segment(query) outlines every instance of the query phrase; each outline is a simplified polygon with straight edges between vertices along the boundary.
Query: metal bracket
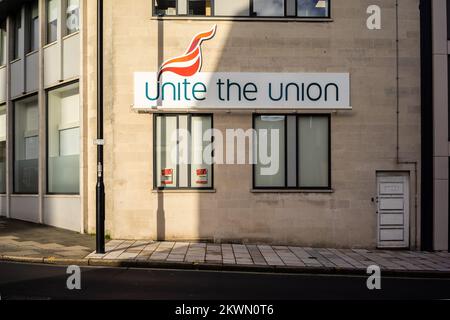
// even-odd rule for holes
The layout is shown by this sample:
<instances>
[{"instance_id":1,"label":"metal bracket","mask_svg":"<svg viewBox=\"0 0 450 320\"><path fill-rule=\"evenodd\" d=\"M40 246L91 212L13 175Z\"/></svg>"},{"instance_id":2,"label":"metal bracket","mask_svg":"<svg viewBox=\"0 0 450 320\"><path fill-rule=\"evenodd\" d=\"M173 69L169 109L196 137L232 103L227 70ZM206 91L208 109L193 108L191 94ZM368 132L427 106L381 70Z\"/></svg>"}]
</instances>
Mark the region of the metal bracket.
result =
<instances>
[{"instance_id":1,"label":"metal bracket","mask_svg":"<svg viewBox=\"0 0 450 320\"><path fill-rule=\"evenodd\" d=\"M95 139L94 141L93 139L93 144L96 145L101 145L101 146L105 145L105 140L103 139Z\"/></svg>"}]
</instances>

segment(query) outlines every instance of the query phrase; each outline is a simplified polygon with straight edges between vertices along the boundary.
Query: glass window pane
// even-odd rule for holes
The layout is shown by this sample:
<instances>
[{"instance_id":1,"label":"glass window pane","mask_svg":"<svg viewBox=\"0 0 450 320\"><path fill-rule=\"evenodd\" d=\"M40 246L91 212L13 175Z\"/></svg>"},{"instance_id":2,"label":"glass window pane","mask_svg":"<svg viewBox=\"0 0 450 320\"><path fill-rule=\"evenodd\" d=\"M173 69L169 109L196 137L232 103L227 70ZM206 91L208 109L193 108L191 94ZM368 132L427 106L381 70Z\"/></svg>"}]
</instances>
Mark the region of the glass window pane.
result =
<instances>
[{"instance_id":1,"label":"glass window pane","mask_svg":"<svg viewBox=\"0 0 450 320\"><path fill-rule=\"evenodd\" d=\"M38 50L39 44L39 18L38 1L35 1L31 4L30 9L30 14L29 12L30 17L29 28L30 26L29 41L29 52L32 52Z\"/></svg>"},{"instance_id":2,"label":"glass window pane","mask_svg":"<svg viewBox=\"0 0 450 320\"><path fill-rule=\"evenodd\" d=\"M188 0L188 14L191 15L207 16L211 16L212 13L211 8L211 0Z\"/></svg>"},{"instance_id":3,"label":"glass window pane","mask_svg":"<svg viewBox=\"0 0 450 320\"><path fill-rule=\"evenodd\" d=\"M6 193L6 106L1 104L0 109L0 194L2 194Z\"/></svg>"},{"instance_id":4,"label":"glass window pane","mask_svg":"<svg viewBox=\"0 0 450 320\"><path fill-rule=\"evenodd\" d=\"M329 121L328 117L312 116L301 116L299 120L299 179L300 187L306 188L323 187L329 187Z\"/></svg>"},{"instance_id":5,"label":"glass window pane","mask_svg":"<svg viewBox=\"0 0 450 320\"><path fill-rule=\"evenodd\" d=\"M6 31L6 27L5 22L4 22L0 24L0 66L6 65L6 50L7 50L6 46L7 38Z\"/></svg>"},{"instance_id":6,"label":"glass window pane","mask_svg":"<svg viewBox=\"0 0 450 320\"><path fill-rule=\"evenodd\" d=\"M250 4L249 0L236 0L232 1L226 0L214 0L214 16L249 16L249 4Z\"/></svg>"},{"instance_id":7,"label":"glass window pane","mask_svg":"<svg viewBox=\"0 0 450 320\"><path fill-rule=\"evenodd\" d=\"M203 153L206 147L211 144L211 139L206 139L209 141L203 141L203 138L207 130L211 129L212 125L210 116L193 116L191 121L191 144L192 148L191 155L192 156L191 163L191 187L196 188L212 188L212 166L205 163Z\"/></svg>"},{"instance_id":8,"label":"glass window pane","mask_svg":"<svg viewBox=\"0 0 450 320\"><path fill-rule=\"evenodd\" d=\"M177 116L157 116L156 121L156 146L155 150L156 154L156 162L157 188L172 188L177 187L177 158L178 154L177 141Z\"/></svg>"},{"instance_id":9,"label":"glass window pane","mask_svg":"<svg viewBox=\"0 0 450 320\"><path fill-rule=\"evenodd\" d=\"M256 16L262 16L275 17L284 16L284 0L254 0L253 3L253 15Z\"/></svg>"},{"instance_id":10,"label":"glass window pane","mask_svg":"<svg viewBox=\"0 0 450 320\"><path fill-rule=\"evenodd\" d=\"M20 53L22 52L23 45L22 36L23 38L22 31L22 12L20 9L16 14L15 18L14 19L14 44L13 59L17 59L20 57Z\"/></svg>"},{"instance_id":11,"label":"glass window pane","mask_svg":"<svg viewBox=\"0 0 450 320\"><path fill-rule=\"evenodd\" d=\"M329 15L329 0L297 0L297 15L300 17L328 17Z\"/></svg>"},{"instance_id":12,"label":"glass window pane","mask_svg":"<svg viewBox=\"0 0 450 320\"><path fill-rule=\"evenodd\" d=\"M79 0L67 0L66 5L67 3L66 14L66 35L71 34L76 32L79 31Z\"/></svg>"},{"instance_id":13,"label":"glass window pane","mask_svg":"<svg viewBox=\"0 0 450 320\"><path fill-rule=\"evenodd\" d=\"M60 2L60 0L47 0L47 43L51 43L57 40L58 21L58 17Z\"/></svg>"},{"instance_id":14,"label":"glass window pane","mask_svg":"<svg viewBox=\"0 0 450 320\"><path fill-rule=\"evenodd\" d=\"M39 153L38 118L38 101L36 96L15 102L14 107L14 193L36 194L38 191L38 157Z\"/></svg>"},{"instance_id":15,"label":"glass window pane","mask_svg":"<svg viewBox=\"0 0 450 320\"><path fill-rule=\"evenodd\" d=\"M285 135L285 116L258 116L255 120L255 129L257 133L257 141L256 156L258 160L255 166L255 187L286 187L285 170L285 150L286 146Z\"/></svg>"},{"instance_id":16,"label":"glass window pane","mask_svg":"<svg viewBox=\"0 0 450 320\"><path fill-rule=\"evenodd\" d=\"M177 14L176 5L176 0L155 0L155 12L153 12L157 15L175 15Z\"/></svg>"},{"instance_id":17,"label":"glass window pane","mask_svg":"<svg viewBox=\"0 0 450 320\"><path fill-rule=\"evenodd\" d=\"M48 122L47 126L48 152L48 181L47 189L48 193L57 194L79 194L79 179L80 131L79 115L80 109L79 102L79 88L78 83L63 87L53 90L48 93Z\"/></svg>"}]
</instances>

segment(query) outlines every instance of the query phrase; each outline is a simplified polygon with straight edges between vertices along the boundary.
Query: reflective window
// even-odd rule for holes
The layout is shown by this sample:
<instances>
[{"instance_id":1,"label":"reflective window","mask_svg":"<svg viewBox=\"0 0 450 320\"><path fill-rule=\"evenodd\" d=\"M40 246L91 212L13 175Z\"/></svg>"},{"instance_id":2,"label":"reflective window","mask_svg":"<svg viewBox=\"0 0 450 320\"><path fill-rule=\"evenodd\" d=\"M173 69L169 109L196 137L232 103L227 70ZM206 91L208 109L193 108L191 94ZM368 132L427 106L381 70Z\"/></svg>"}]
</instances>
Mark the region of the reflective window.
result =
<instances>
[{"instance_id":1,"label":"reflective window","mask_svg":"<svg viewBox=\"0 0 450 320\"><path fill-rule=\"evenodd\" d=\"M236 17L240 16L255 17L314 17L318 18L329 17L329 12L330 0L154 0L154 15L170 15L212 16Z\"/></svg>"},{"instance_id":2,"label":"reflective window","mask_svg":"<svg viewBox=\"0 0 450 320\"><path fill-rule=\"evenodd\" d=\"M212 15L211 4L211 0L188 0L188 14L191 15L196 16L194 15L203 16L210 16Z\"/></svg>"},{"instance_id":3,"label":"reflective window","mask_svg":"<svg viewBox=\"0 0 450 320\"><path fill-rule=\"evenodd\" d=\"M272 115L257 115L254 120L257 134L254 142L255 146L254 151L257 162L254 168L254 188L278 188L305 189L327 189L331 188L330 173L330 151L329 131L330 119L328 115L288 115L284 116Z\"/></svg>"},{"instance_id":4,"label":"reflective window","mask_svg":"<svg viewBox=\"0 0 450 320\"><path fill-rule=\"evenodd\" d=\"M39 16L38 1L36 0L30 5L28 14L29 18L29 29L30 27L28 42L29 40L28 48L28 52L32 52L38 50L39 46Z\"/></svg>"},{"instance_id":5,"label":"reflective window","mask_svg":"<svg viewBox=\"0 0 450 320\"><path fill-rule=\"evenodd\" d=\"M5 22L2 23L0 23L0 66L2 66L6 65L6 64L7 43L6 24Z\"/></svg>"},{"instance_id":6,"label":"reflective window","mask_svg":"<svg viewBox=\"0 0 450 320\"><path fill-rule=\"evenodd\" d=\"M38 194L38 168L39 146L39 135L38 130L39 126L38 105L37 97L33 96L14 103L14 193L31 194Z\"/></svg>"},{"instance_id":7,"label":"reflective window","mask_svg":"<svg viewBox=\"0 0 450 320\"><path fill-rule=\"evenodd\" d=\"M22 51L23 45L23 40L22 42L23 37L22 32L22 12L20 9L16 14L14 18L14 40L13 38L14 43L13 56L13 60L19 58Z\"/></svg>"},{"instance_id":8,"label":"reflective window","mask_svg":"<svg viewBox=\"0 0 450 320\"><path fill-rule=\"evenodd\" d=\"M0 194L5 194L6 192L6 131L6 105L0 105Z\"/></svg>"},{"instance_id":9,"label":"reflective window","mask_svg":"<svg viewBox=\"0 0 450 320\"><path fill-rule=\"evenodd\" d=\"M226 0L214 0L214 16L248 16L249 14L250 4L249 0L236 0L232 1Z\"/></svg>"},{"instance_id":10,"label":"reflective window","mask_svg":"<svg viewBox=\"0 0 450 320\"><path fill-rule=\"evenodd\" d=\"M80 131L80 126L79 87L77 83L63 87L48 92L47 149L48 151L47 162L48 177L47 182L47 192L53 194L79 194L79 179Z\"/></svg>"},{"instance_id":11,"label":"reflective window","mask_svg":"<svg viewBox=\"0 0 450 320\"><path fill-rule=\"evenodd\" d=\"M171 188L213 188L213 170L211 157L207 159L203 158L205 150L212 140L211 133L206 132L212 128L212 117L208 115L156 115L155 124L155 157L156 161L155 166L155 186L160 189Z\"/></svg>"},{"instance_id":12,"label":"reflective window","mask_svg":"<svg viewBox=\"0 0 450 320\"><path fill-rule=\"evenodd\" d=\"M285 15L284 8L284 0L253 0L253 16L270 17L281 17Z\"/></svg>"},{"instance_id":13,"label":"reflective window","mask_svg":"<svg viewBox=\"0 0 450 320\"><path fill-rule=\"evenodd\" d=\"M285 153L286 143L285 126L286 116L266 116L262 115L255 118L255 125L257 144L255 150L258 161L255 167L255 187L283 187L286 185L285 164ZM272 161L266 161L266 157Z\"/></svg>"},{"instance_id":14,"label":"reflective window","mask_svg":"<svg viewBox=\"0 0 450 320\"><path fill-rule=\"evenodd\" d=\"M59 8L60 4L60 0L47 0L47 6L46 10L47 18L47 43L51 43L57 41L58 23Z\"/></svg>"},{"instance_id":15,"label":"reflective window","mask_svg":"<svg viewBox=\"0 0 450 320\"><path fill-rule=\"evenodd\" d=\"M176 15L177 11L176 0L155 0L155 14L158 15Z\"/></svg>"},{"instance_id":16,"label":"reflective window","mask_svg":"<svg viewBox=\"0 0 450 320\"><path fill-rule=\"evenodd\" d=\"M328 129L329 125L328 121L328 117L312 116L300 116L298 122L299 168L299 186L305 188L311 188L328 186L329 174L329 134Z\"/></svg>"},{"instance_id":17,"label":"reflective window","mask_svg":"<svg viewBox=\"0 0 450 320\"><path fill-rule=\"evenodd\" d=\"M328 17L329 15L329 0L297 0L297 16L302 17Z\"/></svg>"},{"instance_id":18,"label":"reflective window","mask_svg":"<svg viewBox=\"0 0 450 320\"><path fill-rule=\"evenodd\" d=\"M76 32L79 31L79 11L80 1L78 0L67 0L66 3L67 7L66 8L66 35L68 35Z\"/></svg>"}]
</instances>

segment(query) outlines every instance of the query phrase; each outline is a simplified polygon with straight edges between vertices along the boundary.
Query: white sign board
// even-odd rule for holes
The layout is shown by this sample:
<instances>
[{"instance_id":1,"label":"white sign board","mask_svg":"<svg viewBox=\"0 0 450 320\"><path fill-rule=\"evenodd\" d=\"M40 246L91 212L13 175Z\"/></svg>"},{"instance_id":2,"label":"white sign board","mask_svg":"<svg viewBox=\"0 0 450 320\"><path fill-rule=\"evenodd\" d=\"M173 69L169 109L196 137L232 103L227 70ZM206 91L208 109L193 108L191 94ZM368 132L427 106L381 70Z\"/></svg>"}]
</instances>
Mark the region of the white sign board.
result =
<instances>
[{"instance_id":1,"label":"white sign board","mask_svg":"<svg viewBox=\"0 0 450 320\"><path fill-rule=\"evenodd\" d=\"M171 73L163 73L159 82L157 78L157 73L139 73L134 73L134 109L196 109L269 109L273 110L280 109L351 109L350 100L350 77L348 73L215 73L201 72L189 77L184 77Z\"/></svg>"}]
</instances>

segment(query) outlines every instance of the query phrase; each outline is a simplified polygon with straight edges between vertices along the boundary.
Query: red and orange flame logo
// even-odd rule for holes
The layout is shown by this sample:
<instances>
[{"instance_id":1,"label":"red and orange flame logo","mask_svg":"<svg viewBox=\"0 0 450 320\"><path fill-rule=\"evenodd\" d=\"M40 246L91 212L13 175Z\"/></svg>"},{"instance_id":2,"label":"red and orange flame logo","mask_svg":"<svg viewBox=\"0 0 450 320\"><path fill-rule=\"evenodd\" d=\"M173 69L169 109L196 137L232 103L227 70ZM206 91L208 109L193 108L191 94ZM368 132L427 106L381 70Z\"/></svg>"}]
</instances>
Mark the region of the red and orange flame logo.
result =
<instances>
[{"instance_id":1,"label":"red and orange flame logo","mask_svg":"<svg viewBox=\"0 0 450 320\"><path fill-rule=\"evenodd\" d=\"M190 44L186 53L182 56L170 59L166 61L162 64L158 73L158 82L160 79L162 74L166 72L171 72L184 77L188 77L192 76L201 70L202 64L202 54L201 45L204 41L212 39L215 35L217 27L215 24L210 31L200 33L195 36Z\"/></svg>"}]
</instances>

